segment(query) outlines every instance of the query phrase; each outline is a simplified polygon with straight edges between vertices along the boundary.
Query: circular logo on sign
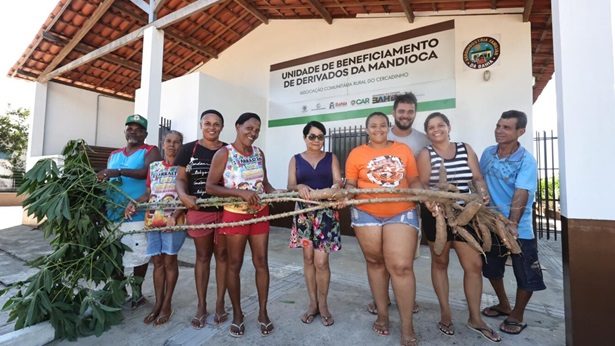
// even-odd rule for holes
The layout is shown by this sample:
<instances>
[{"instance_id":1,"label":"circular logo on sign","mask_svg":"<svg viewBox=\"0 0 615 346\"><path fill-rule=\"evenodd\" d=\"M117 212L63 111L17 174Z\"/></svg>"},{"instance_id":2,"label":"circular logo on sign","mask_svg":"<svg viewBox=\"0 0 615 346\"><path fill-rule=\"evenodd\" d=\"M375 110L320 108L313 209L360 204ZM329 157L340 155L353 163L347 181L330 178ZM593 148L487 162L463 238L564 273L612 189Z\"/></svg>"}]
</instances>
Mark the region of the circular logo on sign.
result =
<instances>
[{"instance_id":1,"label":"circular logo on sign","mask_svg":"<svg viewBox=\"0 0 615 346\"><path fill-rule=\"evenodd\" d=\"M464 63L469 67L475 69L480 69L488 67L497 61L500 55L500 45L498 41L491 37L481 37L471 41L464 49L463 56Z\"/></svg>"}]
</instances>

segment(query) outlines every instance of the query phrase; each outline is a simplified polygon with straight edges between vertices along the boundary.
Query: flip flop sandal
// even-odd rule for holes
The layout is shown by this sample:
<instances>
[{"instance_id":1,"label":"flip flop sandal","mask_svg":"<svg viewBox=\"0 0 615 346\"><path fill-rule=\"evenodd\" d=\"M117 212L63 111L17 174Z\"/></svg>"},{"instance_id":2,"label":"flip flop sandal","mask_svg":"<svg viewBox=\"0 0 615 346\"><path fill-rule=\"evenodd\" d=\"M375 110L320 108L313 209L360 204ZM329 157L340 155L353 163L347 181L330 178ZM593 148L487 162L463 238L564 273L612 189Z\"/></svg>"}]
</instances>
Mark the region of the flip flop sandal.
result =
<instances>
[{"instance_id":1,"label":"flip flop sandal","mask_svg":"<svg viewBox=\"0 0 615 346\"><path fill-rule=\"evenodd\" d=\"M221 314L215 313L213 321L217 324L220 324L228 320L228 316L229 316L228 312L225 311L225 312Z\"/></svg>"},{"instance_id":2,"label":"flip flop sandal","mask_svg":"<svg viewBox=\"0 0 615 346\"><path fill-rule=\"evenodd\" d=\"M495 317L503 316L507 316L510 314L498 308L498 305L493 305L482 310L482 314L485 316L494 318Z\"/></svg>"},{"instance_id":3,"label":"flip flop sandal","mask_svg":"<svg viewBox=\"0 0 615 346\"><path fill-rule=\"evenodd\" d=\"M153 311L146 315L146 316L143 321L146 324L150 324L156 320L159 314L159 312L158 312Z\"/></svg>"},{"instance_id":4,"label":"flip flop sandal","mask_svg":"<svg viewBox=\"0 0 615 346\"><path fill-rule=\"evenodd\" d=\"M323 315L321 315L321 320L322 324L326 327L332 326L334 323L334 321L332 315L327 316Z\"/></svg>"},{"instance_id":5,"label":"flip flop sandal","mask_svg":"<svg viewBox=\"0 0 615 346\"><path fill-rule=\"evenodd\" d=\"M208 314L206 311L205 313L199 316L194 316L191 321L191 324L194 329L199 330L203 328L206 324L206 320L208 316Z\"/></svg>"},{"instance_id":6,"label":"flip flop sandal","mask_svg":"<svg viewBox=\"0 0 615 346\"><path fill-rule=\"evenodd\" d=\"M507 319L505 319L500 326L500 330L505 333L513 335L517 335L521 333L527 326L527 324L521 322L511 321ZM504 327L513 327L520 328L516 331L510 331L505 329Z\"/></svg>"},{"instance_id":7,"label":"flip flop sandal","mask_svg":"<svg viewBox=\"0 0 615 346\"><path fill-rule=\"evenodd\" d=\"M245 327L244 322L243 320L240 324L232 323L229 329L229 335L236 338L239 338L243 336L245 332ZM233 329L234 328L238 331L233 331Z\"/></svg>"},{"instance_id":8,"label":"flip flop sandal","mask_svg":"<svg viewBox=\"0 0 615 346\"><path fill-rule=\"evenodd\" d=\"M383 324L376 322L374 322L372 326L372 330L379 336L388 336L389 334L389 327Z\"/></svg>"},{"instance_id":9,"label":"flip flop sandal","mask_svg":"<svg viewBox=\"0 0 615 346\"><path fill-rule=\"evenodd\" d=\"M493 329L486 327L474 327L469 324L469 323L465 325L469 328L469 329L478 333L483 337L488 340L495 343L501 342L501 338Z\"/></svg>"},{"instance_id":10,"label":"flip flop sandal","mask_svg":"<svg viewBox=\"0 0 615 346\"><path fill-rule=\"evenodd\" d=\"M268 323L257 321L259 325L260 329L260 332L262 336L268 336L272 334L274 329L274 327L271 321Z\"/></svg>"},{"instance_id":11,"label":"flip flop sandal","mask_svg":"<svg viewBox=\"0 0 615 346\"><path fill-rule=\"evenodd\" d=\"M165 315L159 315L154 322L153 325L156 327L160 326L167 323L171 318L174 313L174 309L172 309L170 313Z\"/></svg>"},{"instance_id":12,"label":"flip flop sandal","mask_svg":"<svg viewBox=\"0 0 615 346\"><path fill-rule=\"evenodd\" d=\"M399 343L403 346L414 346L418 345L418 341L415 335L414 337L405 338L405 340L402 336L401 343Z\"/></svg>"},{"instance_id":13,"label":"flip flop sandal","mask_svg":"<svg viewBox=\"0 0 615 346\"><path fill-rule=\"evenodd\" d=\"M319 312L317 312L311 313L307 312L303 314L300 319L304 324L311 324L313 321L315 317L319 315Z\"/></svg>"},{"instance_id":14,"label":"flip flop sandal","mask_svg":"<svg viewBox=\"0 0 615 346\"><path fill-rule=\"evenodd\" d=\"M454 326L452 322L448 323L444 323L440 321L439 323L438 321L438 329L445 335L449 336L453 336L455 333Z\"/></svg>"},{"instance_id":15,"label":"flip flop sandal","mask_svg":"<svg viewBox=\"0 0 615 346\"><path fill-rule=\"evenodd\" d=\"M376 305L374 302L371 302L367 304L367 310L370 314L375 315L379 314L378 313ZM388 306L391 306L391 302L390 303L389 301Z\"/></svg>"}]
</instances>

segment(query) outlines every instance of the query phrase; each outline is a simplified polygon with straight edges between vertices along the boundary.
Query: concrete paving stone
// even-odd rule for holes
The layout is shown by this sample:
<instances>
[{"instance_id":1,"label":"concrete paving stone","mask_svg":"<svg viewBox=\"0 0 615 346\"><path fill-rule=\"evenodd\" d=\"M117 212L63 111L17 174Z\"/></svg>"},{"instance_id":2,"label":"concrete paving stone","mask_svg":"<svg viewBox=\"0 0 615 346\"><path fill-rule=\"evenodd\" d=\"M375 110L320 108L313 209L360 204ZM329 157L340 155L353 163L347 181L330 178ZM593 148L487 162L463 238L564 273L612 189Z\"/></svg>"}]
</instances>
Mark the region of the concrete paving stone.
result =
<instances>
[{"instance_id":1,"label":"concrete paving stone","mask_svg":"<svg viewBox=\"0 0 615 346\"><path fill-rule=\"evenodd\" d=\"M332 274L328 304L335 320L334 326L324 327L317 316L311 325L303 324L299 319L308 302L303 275L301 249L288 249L288 229L272 228L269 246L270 285L268 311L275 326L275 332L267 337L261 336L257 325L258 303L249 248L246 252L242 274L242 306L245 314L246 336L236 339L228 335L229 321L220 325L213 324L213 309L215 301L215 263L213 259L207 299L210 315L205 328L196 331L189 324L196 308L193 266L195 256L193 240L187 239L179 255L181 263L178 283L173 299L174 315L168 324L158 327L143 324L142 320L152 307L154 298L151 283L152 264L147 274L144 292L149 301L145 306L135 311L124 310L125 320L99 337L80 338L77 342L53 341L52 345L228 345L290 345L398 345L400 336L397 307L394 303L390 308L391 336L379 337L370 329L375 317L366 312L366 305L371 299L363 258L355 238L343 237L343 250L330 256ZM421 255L415 262L415 273L417 280L417 301L421 307L420 312L414 315L415 330L422 345L483 345L492 344L464 326L468 317L463 288L463 273L455 255L451 252L449 272L450 300L456 332L455 336L446 336L439 332L436 324L439 319L439 308L431 283L429 249L422 245ZM561 280L553 274L545 274L548 290L537 292L529 305L525 317L529 327L519 336L504 335L502 345L564 345L565 341ZM481 306L486 307L496 301L495 295L485 279ZM513 300L515 283L511 267L504 278L508 294ZM495 330L504 318L485 318L488 324ZM7 237L0 232L0 249L4 250ZM39 231L37 242L45 242ZM230 300L226 297L227 310L230 311ZM556 255L561 262L561 253Z\"/></svg>"},{"instance_id":2,"label":"concrete paving stone","mask_svg":"<svg viewBox=\"0 0 615 346\"><path fill-rule=\"evenodd\" d=\"M0 283L5 287L16 282L25 280L32 275L36 274L38 270L31 267L27 265L24 261L17 258L1 250L0 251Z\"/></svg>"}]
</instances>

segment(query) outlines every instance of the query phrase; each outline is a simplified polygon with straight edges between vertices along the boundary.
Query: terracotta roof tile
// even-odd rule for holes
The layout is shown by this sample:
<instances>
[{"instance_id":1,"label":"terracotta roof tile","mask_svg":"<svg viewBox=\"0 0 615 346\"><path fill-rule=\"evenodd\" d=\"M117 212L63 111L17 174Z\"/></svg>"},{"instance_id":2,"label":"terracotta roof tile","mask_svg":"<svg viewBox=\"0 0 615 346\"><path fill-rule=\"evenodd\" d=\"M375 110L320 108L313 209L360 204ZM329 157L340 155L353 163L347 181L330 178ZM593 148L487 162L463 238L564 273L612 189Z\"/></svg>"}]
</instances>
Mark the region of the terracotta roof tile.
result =
<instances>
[{"instance_id":1,"label":"terracotta roof tile","mask_svg":"<svg viewBox=\"0 0 615 346\"><path fill-rule=\"evenodd\" d=\"M187 73L218 55L260 25L262 16L268 19L325 19L310 0L229 0L223 1L165 28L165 48L163 72L164 81ZM35 81L55 58L96 12L100 5L109 0L60 0L47 19L26 51L10 70L9 75ZM133 100L135 91L139 87L142 41L138 40L53 79L58 82ZM147 24L148 15L129 0L115 0L109 9L105 12L72 50L54 69L58 68ZM533 73L536 81L533 92L535 101L553 73L553 53L550 0L534 0L529 18L531 25ZM404 13L399 0L318 0L332 18L353 18L360 14L372 13ZM478 0L411 0L412 11L435 11L504 8L524 8L525 0L482 1ZM157 17L161 18L193 2L189 0L167 0L158 11ZM250 12L242 4L249 4Z\"/></svg>"}]
</instances>

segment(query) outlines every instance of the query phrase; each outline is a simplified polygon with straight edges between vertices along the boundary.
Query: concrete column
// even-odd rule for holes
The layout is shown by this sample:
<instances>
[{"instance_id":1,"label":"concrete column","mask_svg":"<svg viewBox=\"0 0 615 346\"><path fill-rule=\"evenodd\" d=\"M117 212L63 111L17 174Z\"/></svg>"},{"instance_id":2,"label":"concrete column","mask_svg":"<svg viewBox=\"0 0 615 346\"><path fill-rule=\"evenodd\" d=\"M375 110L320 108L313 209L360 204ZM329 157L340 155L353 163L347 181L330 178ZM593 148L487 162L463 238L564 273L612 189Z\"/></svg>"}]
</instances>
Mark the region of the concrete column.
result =
<instances>
[{"instance_id":1,"label":"concrete column","mask_svg":"<svg viewBox=\"0 0 615 346\"><path fill-rule=\"evenodd\" d=\"M153 27L145 29L143 40L143 49L140 92L135 99L135 112L148 118L148 136L146 139L146 143L157 145L158 141L158 133L160 118L160 107L164 44L164 32Z\"/></svg>"},{"instance_id":2,"label":"concrete column","mask_svg":"<svg viewBox=\"0 0 615 346\"><path fill-rule=\"evenodd\" d=\"M35 82L35 94L33 110L29 119L29 131L27 155L26 169L30 169L35 162L35 161L30 158L44 155L45 121L46 119L47 93L48 83L41 83Z\"/></svg>"},{"instance_id":3,"label":"concrete column","mask_svg":"<svg viewBox=\"0 0 615 346\"><path fill-rule=\"evenodd\" d=\"M615 209L612 204L615 191L612 173L615 169L615 160L613 154L613 137L615 133L615 41L615 4L607 0L592 1L590 6L567 0L552 0L552 6L557 98L561 194L562 200L562 209L564 284L566 319L566 340L569 345L592 345L612 344L615 280L615 219Z\"/></svg>"}]
</instances>

